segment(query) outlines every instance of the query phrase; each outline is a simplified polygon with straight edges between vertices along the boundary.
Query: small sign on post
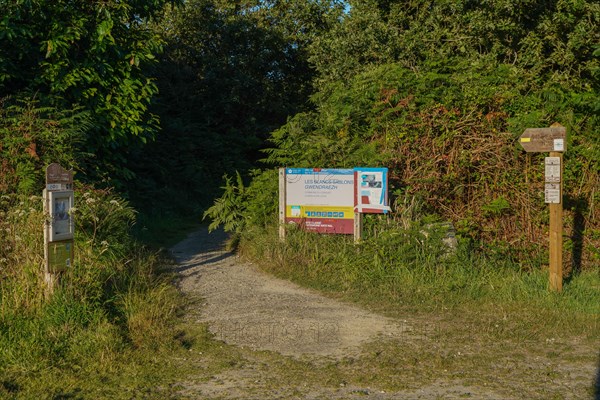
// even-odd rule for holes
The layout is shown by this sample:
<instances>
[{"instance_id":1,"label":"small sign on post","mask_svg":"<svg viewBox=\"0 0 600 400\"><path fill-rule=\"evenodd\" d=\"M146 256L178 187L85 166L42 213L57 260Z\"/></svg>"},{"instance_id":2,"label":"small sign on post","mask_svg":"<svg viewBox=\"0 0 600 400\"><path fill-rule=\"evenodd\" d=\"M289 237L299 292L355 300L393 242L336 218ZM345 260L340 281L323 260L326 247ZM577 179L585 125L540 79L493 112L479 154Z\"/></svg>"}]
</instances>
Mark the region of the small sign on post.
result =
<instances>
[{"instance_id":1,"label":"small sign on post","mask_svg":"<svg viewBox=\"0 0 600 400\"><path fill-rule=\"evenodd\" d=\"M46 187L43 192L44 212L48 216L44 227L44 238L45 264L44 273L47 286L47 296L51 295L58 280L58 274L67 270L72 264L74 245L73 247L74 229L73 217L70 212L74 205L73 176L72 171L68 171L55 163L48 166L46 172Z\"/></svg>"},{"instance_id":2,"label":"small sign on post","mask_svg":"<svg viewBox=\"0 0 600 400\"><path fill-rule=\"evenodd\" d=\"M561 157L545 157L545 182L550 183L557 183L561 182Z\"/></svg>"},{"instance_id":3,"label":"small sign on post","mask_svg":"<svg viewBox=\"0 0 600 400\"><path fill-rule=\"evenodd\" d=\"M544 197L550 208L549 248L549 282L551 290L561 292L563 283L562 259L563 235L563 220L562 190L563 182L562 175L563 153L566 149L566 128L557 123L548 128L532 128L526 129L518 140L526 152L550 152L550 157L545 157L545 184Z\"/></svg>"}]
</instances>

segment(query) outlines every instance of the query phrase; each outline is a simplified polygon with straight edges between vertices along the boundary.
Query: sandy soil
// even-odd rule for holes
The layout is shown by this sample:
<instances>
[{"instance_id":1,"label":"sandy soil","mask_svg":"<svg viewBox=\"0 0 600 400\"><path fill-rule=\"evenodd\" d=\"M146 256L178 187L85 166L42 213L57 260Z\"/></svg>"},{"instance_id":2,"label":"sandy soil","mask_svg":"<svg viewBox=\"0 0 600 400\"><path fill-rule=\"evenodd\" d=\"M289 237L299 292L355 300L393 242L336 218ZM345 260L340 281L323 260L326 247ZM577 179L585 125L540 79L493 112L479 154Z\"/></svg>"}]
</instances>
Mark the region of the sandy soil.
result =
<instances>
[{"instance_id":1,"label":"sandy soil","mask_svg":"<svg viewBox=\"0 0 600 400\"><path fill-rule=\"evenodd\" d=\"M171 249L179 265L176 270L182 275L181 286L185 293L202 296L203 302L198 321L208 323L216 338L230 344L248 347L257 350L272 350L284 355L299 357L307 355L318 356L343 357L358 351L361 345L378 337L406 335L411 331L406 321L397 321L367 312L357 307L336 301L286 281L275 278L259 270L252 264L240 262L236 256L222 250L223 233L218 233L208 236L206 231L198 231Z\"/></svg>"},{"instance_id":2,"label":"sandy soil","mask_svg":"<svg viewBox=\"0 0 600 400\"><path fill-rule=\"evenodd\" d=\"M318 293L266 274L250 263L243 262L233 254L223 250L226 237L222 232L207 233L206 229L201 229L170 249L177 263L176 270L181 276L180 287L189 297L197 299L201 306L190 311L192 320L207 324L217 340L258 351L263 350L271 351L300 360L335 360L360 354L362 346L370 342L388 338L417 343L427 346L436 346L423 337L423 321L390 319L324 296ZM337 387L291 387L284 382L270 382L268 366L247 362L244 366L230 369L212 378L183 383L182 396L192 398L253 399L275 398L282 399L352 399L356 398L383 399L479 398L492 399L523 398L518 396L508 396L506 391L478 385L466 385L460 380L442 378L437 382L412 390L390 393L374 388L349 387L342 383ZM595 373L595 365L566 366L570 372L579 372L585 375L577 384L584 386ZM579 398L578 390L566 392L555 398ZM513 360L499 360L499 366Z\"/></svg>"}]
</instances>

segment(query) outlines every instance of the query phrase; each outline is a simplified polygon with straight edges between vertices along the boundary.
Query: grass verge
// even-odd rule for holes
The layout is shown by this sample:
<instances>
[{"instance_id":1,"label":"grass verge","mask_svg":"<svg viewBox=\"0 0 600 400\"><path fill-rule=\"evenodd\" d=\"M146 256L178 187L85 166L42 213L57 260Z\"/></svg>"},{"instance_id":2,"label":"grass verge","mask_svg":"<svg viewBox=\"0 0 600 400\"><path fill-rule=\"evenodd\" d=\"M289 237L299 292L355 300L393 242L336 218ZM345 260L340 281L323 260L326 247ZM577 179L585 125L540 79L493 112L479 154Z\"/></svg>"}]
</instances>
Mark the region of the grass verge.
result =
<instances>
[{"instance_id":1,"label":"grass verge","mask_svg":"<svg viewBox=\"0 0 600 400\"><path fill-rule=\"evenodd\" d=\"M288 231L285 244L280 242L275 230L256 232L242 244L242 252L265 269L278 276L328 293L333 296L352 301L391 316L448 313L467 316L476 314L475 319L481 320L481 314L500 316L510 324L505 328L513 334L527 338L562 335L580 335L595 339L600 339L600 267L579 272L568 277L562 294L548 291L548 276L545 270L524 270L518 261L502 254L484 253L472 248L467 242L460 242L454 251L443 245L440 235L426 235L418 228L412 231L390 230L355 245L351 237L318 235L294 229Z\"/></svg>"}]
</instances>

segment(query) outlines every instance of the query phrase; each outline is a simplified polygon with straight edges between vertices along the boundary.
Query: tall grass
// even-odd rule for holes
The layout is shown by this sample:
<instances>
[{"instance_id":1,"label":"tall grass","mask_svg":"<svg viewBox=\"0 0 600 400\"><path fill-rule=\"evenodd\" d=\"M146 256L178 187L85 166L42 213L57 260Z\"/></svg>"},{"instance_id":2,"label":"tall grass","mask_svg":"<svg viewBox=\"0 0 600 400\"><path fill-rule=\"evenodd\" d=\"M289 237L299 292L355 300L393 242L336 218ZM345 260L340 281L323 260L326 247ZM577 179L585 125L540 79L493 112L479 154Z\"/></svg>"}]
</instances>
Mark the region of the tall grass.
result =
<instances>
[{"instance_id":1,"label":"tall grass","mask_svg":"<svg viewBox=\"0 0 600 400\"><path fill-rule=\"evenodd\" d=\"M168 274L164 274L165 259L144 249L131 238L130 229L135 221L135 212L124 200L110 192L81 187L77 191L75 218L76 223L75 258L72 267L61 276L60 283L50 299L45 299L43 277L43 216L40 198L4 194L0 201L0 397L30 398L40 394L51 397L97 389L86 385L86 377L113 373L128 375L123 366L148 357L147 353L165 350L177 345L175 337L176 312L181 304L181 299ZM59 381L50 385L42 380L48 379L48 374ZM60 380L64 380L67 387L61 385Z\"/></svg>"}]
</instances>

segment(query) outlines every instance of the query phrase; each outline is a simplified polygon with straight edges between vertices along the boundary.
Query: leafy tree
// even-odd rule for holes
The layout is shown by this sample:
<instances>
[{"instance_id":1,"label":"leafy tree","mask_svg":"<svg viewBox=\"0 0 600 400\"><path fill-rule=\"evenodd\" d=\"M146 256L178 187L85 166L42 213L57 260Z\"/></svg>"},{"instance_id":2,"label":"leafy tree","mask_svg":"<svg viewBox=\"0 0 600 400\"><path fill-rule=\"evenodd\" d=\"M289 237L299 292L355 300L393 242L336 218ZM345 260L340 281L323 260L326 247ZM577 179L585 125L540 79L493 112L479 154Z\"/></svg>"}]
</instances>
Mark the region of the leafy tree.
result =
<instances>
[{"instance_id":1,"label":"leafy tree","mask_svg":"<svg viewBox=\"0 0 600 400\"><path fill-rule=\"evenodd\" d=\"M600 5L593 1L527 1L526 6L513 0L493 1L441 1L419 0L404 2L357 0L350 2L351 10L311 42L309 59L316 69L315 84L318 90L311 98L314 108L297 114L271 135L272 148L267 150L269 163L274 166L323 167L349 167L359 165L384 165L389 167L399 209L418 200L420 208L455 223L460 233L489 245L502 245L507 252L523 251L524 260L530 252L526 245L544 240L543 232L547 217L540 189L539 175L527 177L522 173L540 162L540 155L525 156L515 143L524 128L547 126L557 121L567 126L569 138L565 175L565 205L569 221L580 219L579 228L568 221L568 231L574 232L584 226L592 233L600 228L593 210L598 209L597 185L600 168L598 125L599 71ZM246 192L246 210L259 202ZM594 258L592 239L588 239L586 259ZM249 185L256 190L263 180L259 176ZM273 190L271 198L276 199L273 187L262 185L264 191Z\"/></svg>"},{"instance_id":2,"label":"leafy tree","mask_svg":"<svg viewBox=\"0 0 600 400\"><path fill-rule=\"evenodd\" d=\"M235 170L247 171L260 156L259 152L270 132L284 123L287 117L303 109L312 90L311 83L313 72L308 63L307 47L321 30L327 29L333 16L342 10L326 1L236 1L194 0L186 3L184 7L170 9L162 23L155 26L157 34L165 38L167 44L155 71L160 92L153 109L160 117L163 128L156 140L132 158L135 170L140 178L137 183L141 192L160 196L166 187L187 195L179 196L178 208L210 202L219 185L215 185L225 173L233 174Z\"/></svg>"},{"instance_id":3,"label":"leafy tree","mask_svg":"<svg viewBox=\"0 0 600 400\"><path fill-rule=\"evenodd\" d=\"M73 151L82 141L86 132L90 127L88 115L82 112L66 111L58 111L52 108L39 107L35 100L20 100L11 105L4 101L0 101L0 194L20 193L25 194L39 194L40 189L43 185L45 177L45 168L49 163L57 162L66 167L72 169L77 168L81 156Z\"/></svg>"},{"instance_id":4,"label":"leafy tree","mask_svg":"<svg viewBox=\"0 0 600 400\"><path fill-rule=\"evenodd\" d=\"M100 2L79 0L16 0L0 2L0 97L34 94L40 105L66 109L81 108L89 112L93 122L92 128L85 139L84 151L95 154L96 158L88 170L95 165L117 162L124 157L117 152L131 143L135 137L145 142L157 128L157 119L148 110L152 96L158 91L156 86L143 67L152 63L161 47L161 40L148 26L148 22L158 15L165 4L175 2L171 0L128 1L110 0Z\"/></svg>"}]
</instances>

